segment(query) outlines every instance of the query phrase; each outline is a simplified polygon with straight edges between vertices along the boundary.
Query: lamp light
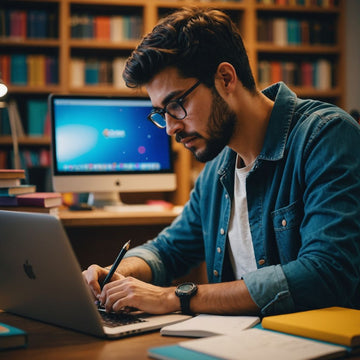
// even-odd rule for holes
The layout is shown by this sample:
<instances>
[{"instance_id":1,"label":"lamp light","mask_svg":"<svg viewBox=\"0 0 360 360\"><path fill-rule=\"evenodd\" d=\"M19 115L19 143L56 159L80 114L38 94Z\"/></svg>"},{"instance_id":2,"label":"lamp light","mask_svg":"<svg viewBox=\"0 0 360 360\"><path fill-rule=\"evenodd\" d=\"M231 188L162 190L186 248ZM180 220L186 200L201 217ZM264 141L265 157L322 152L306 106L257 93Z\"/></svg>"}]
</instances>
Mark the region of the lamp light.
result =
<instances>
[{"instance_id":1,"label":"lamp light","mask_svg":"<svg viewBox=\"0 0 360 360\"><path fill-rule=\"evenodd\" d=\"M6 96L7 92L8 94L8 89L6 85L3 81L1 75L1 71L0 74L0 99L1 99Z\"/></svg>"},{"instance_id":2,"label":"lamp light","mask_svg":"<svg viewBox=\"0 0 360 360\"><path fill-rule=\"evenodd\" d=\"M8 90L7 86L0 80L0 98L4 97L7 94Z\"/></svg>"}]
</instances>

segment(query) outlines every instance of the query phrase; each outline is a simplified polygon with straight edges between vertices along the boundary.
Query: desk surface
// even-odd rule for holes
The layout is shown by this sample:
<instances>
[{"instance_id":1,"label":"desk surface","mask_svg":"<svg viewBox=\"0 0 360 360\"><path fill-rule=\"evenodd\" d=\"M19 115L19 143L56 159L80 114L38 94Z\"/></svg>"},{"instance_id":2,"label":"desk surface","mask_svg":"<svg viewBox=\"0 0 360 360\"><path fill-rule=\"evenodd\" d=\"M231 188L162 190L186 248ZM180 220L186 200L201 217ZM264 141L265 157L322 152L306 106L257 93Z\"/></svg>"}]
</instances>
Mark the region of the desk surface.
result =
<instances>
[{"instance_id":1,"label":"desk surface","mask_svg":"<svg viewBox=\"0 0 360 360\"><path fill-rule=\"evenodd\" d=\"M157 225L170 224L180 212L176 209L172 210L138 212L113 212L101 210L79 211L60 211L59 216L65 227L98 226L107 226L130 225Z\"/></svg>"},{"instance_id":2,"label":"desk surface","mask_svg":"<svg viewBox=\"0 0 360 360\"><path fill-rule=\"evenodd\" d=\"M0 352L0 359L15 360L72 360L90 360L94 359L99 360L137 360L148 359L147 352L148 348L152 347L177 343L185 338L167 337L162 337L158 331L116 340L105 340L39 322L5 313L0 313L0 321L27 331L28 335L28 347L24 349L18 349Z\"/></svg>"},{"instance_id":3,"label":"desk surface","mask_svg":"<svg viewBox=\"0 0 360 360\"><path fill-rule=\"evenodd\" d=\"M0 351L0 359L13 360L83 360L137 360L150 359L147 355L147 350L151 347L175 344L185 339L180 337L162 337L158 331L116 340L105 340L35 321L6 313L0 311L0 321L27 331L28 335L28 347L24 349L19 349L4 351ZM349 360L360 360L360 354L345 358ZM264 357L266 360L266 353Z\"/></svg>"}]
</instances>

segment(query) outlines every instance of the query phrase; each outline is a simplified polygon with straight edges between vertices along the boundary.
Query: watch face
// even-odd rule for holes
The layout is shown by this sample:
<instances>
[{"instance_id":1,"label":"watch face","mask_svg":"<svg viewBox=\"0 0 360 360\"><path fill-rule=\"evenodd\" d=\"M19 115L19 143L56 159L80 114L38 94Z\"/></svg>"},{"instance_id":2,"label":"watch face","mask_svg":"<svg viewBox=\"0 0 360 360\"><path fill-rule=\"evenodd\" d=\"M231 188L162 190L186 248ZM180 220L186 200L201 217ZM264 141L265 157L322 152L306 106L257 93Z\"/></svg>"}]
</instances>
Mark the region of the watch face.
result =
<instances>
[{"instance_id":1,"label":"watch face","mask_svg":"<svg viewBox=\"0 0 360 360\"><path fill-rule=\"evenodd\" d=\"M195 290L196 292L196 285L192 283L183 283L177 287L176 292L179 295L191 295Z\"/></svg>"},{"instance_id":2,"label":"watch face","mask_svg":"<svg viewBox=\"0 0 360 360\"><path fill-rule=\"evenodd\" d=\"M192 284L183 284L182 286L181 284L180 290L184 292L188 292L192 290L193 286Z\"/></svg>"}]
</instances>

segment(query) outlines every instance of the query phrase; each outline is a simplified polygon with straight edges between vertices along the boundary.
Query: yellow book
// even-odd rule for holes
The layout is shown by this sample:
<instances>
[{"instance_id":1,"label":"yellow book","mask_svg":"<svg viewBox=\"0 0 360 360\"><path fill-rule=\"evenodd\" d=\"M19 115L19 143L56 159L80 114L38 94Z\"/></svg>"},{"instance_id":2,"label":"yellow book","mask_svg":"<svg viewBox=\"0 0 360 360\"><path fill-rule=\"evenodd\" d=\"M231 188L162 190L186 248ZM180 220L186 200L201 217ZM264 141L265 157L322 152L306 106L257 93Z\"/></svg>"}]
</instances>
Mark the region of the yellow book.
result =
<instances>
[{"instance_id":1,"label":"yellow book","mask_svg":"<svg viewBox=\"0 0 360 360\"><path fill-rule=\"evenodd\" d=\"M360 346L360 310L338 307L331 307L288 314L264 317L262 321L262 326L267 329L283 332L295 335L319 340L352 347Z\"/></svg>"}]
</instances>

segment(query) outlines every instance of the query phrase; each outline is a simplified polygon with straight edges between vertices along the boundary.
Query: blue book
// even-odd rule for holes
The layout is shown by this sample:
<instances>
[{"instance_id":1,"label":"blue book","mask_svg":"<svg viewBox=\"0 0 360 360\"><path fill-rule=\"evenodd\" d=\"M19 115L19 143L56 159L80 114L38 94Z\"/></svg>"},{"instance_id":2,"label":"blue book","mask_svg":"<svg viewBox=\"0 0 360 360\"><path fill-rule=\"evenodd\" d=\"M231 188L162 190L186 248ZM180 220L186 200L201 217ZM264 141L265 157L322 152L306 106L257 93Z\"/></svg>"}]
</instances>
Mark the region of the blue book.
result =
<instances>
[{"instance_id":1,"label":"blue book","mask_svg":"<svg viewBox=\"0 0 360 360\"><path fill-rule=\"evenodd\" d=\"M46 11L44 10L38 10L37 12L36 10L35 31L35 38L39 38L43 39L47 37L48 21L48 15Z\"/></svg>"},{"instance_id":2,"label":"blue book","mask_svg":"<svg viewBox=\"0 0 360 360\"><path fill-rule=\"evenodd\" d=\"M17 328L3 323L0 323L0 350L10 349L15 348L26 347L27 345L28 340L27 333L23 330Z\"/></svg>"},{"instance_id":3,"label":"blue book","mask_svg":"<svg viewBox=\"0 0 360 360\"><path fill-rule=\"evenodd\" d=\"M37 36L37 32L38 24L37 26L38 18L38 10L29 10L27 16L27 34L28 38L36 38Z\"/></svg>"},{"instance_id":4,"label":"blue book","mask_svg":"<svg viewBox=\"0 0 360 360\"><path fill-rule=\"evenodd\" d=\"M148 355L152 358L162 360L182 360L186 359L197 360L220 360L220 358L187 349L178 345L169 345L167 346L155 347L148 349Z\"/></svg>"},{"instance_id":5,"label":"blue book","mask_svg":"<svg viewBox=\"0 0 360 360\"><path fill-rule=\"evenodd\" d=\"M18 204L17 197L13 195L11 196L0 196L0 206L17 206Z\"/></svg>"},{"instance_id":6,"label":"blue book","mask_svg":"<svg viewBox=\"0 0 360 360\"><path fill-rule=\"evenodd\" d=\"M88 85L95 85L99 83L99 65L98 61L94 60L91 60L87 62L85 66L85 83Z\"/></svg>"},{"instance_id":7,"label":"blue book","mask_svg":"<svg viewBox=\"0 0 360 360\"><path fill-rule=\"evenodd\" d=\"M7 196L24 194L28 193L32 193L36 191L36 186L34 185L18 185L20 186L6 187L1 187L0 190L0 196Z\"/></svg>"},{"instance_id":8,"label":"blue book","mask_svg":"<svg viewBox=\"0 0 360 360\"><path fill-rule=\"evenodd\" d=\"M299 26L299 21L295 19L287 19L287 40L289 45L299 45L300 43L299 34L300 24Z\"/></svg>"},{"instance_id":9,"label":"blue book","mask_svg":"<svg viewBox=\"0 0 360 360\"><path fill-rule=\"evenodd\" d=\"M47 100L29 100L27 103L28 130L29 136L41 136L44 134L45 126L45 122L48 110Z\"/></svg>"},{"instance_id":10,"label":"blue book","mask_svg":"<svg viewBox=\"0 0 360 360\"><path fill-rule=\"evenodd\" d=\"M24 54L13 54L10 58L10 69L11 67L10 80L11 84L18 85L26 85L27 83L27 68L26 55Z\"/></svg>"}]
</instances>

